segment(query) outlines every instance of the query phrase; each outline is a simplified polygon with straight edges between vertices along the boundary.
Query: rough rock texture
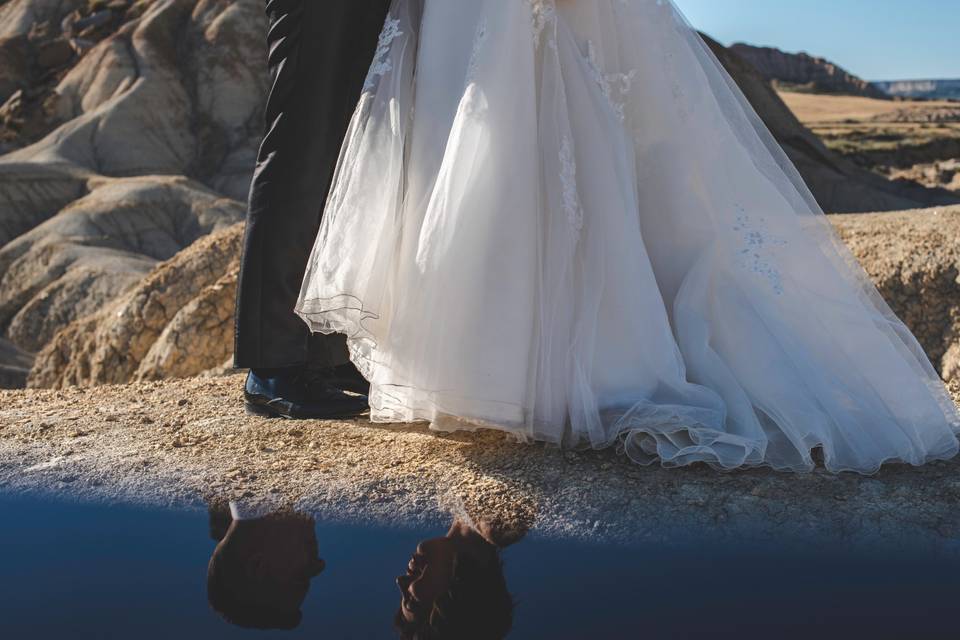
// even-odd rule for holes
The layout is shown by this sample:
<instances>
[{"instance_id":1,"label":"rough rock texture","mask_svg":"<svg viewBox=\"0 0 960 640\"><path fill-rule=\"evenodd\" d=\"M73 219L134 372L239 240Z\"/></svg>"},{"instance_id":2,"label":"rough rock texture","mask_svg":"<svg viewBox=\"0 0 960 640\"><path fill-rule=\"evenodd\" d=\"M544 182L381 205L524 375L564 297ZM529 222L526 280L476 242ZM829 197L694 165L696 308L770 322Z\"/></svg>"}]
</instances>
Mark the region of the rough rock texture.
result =
<instances>
[{"instance_id":1,"label":"rough rock texture","mask_svg":"<svg viewBox=\"0 0 960 640\"><path fill-rule=\"evenodd\" d=\"M736 43L729 48L754 66L766 80L793 87L820 93L830 93L861 96L888 100L890 96L872 84L852 74L835 64L823 58L811 56L805 52L797 53L787 53L775 48L754 46L742 43Z\"/></svg>"},{"instance_id":2,"label":"rough rock texture","mask_svg":"<svg viewBox=\"0 0 960 640\"><path fill-rule=\"evenodd\" d=\"M205 237L155 269L136 286L101 311L72 323L54 337L38 355L29 380L30 386L53 387L122 383L132 380L195 375L222 364L232 353L233 324L232 319L242 236L242 223Z\"/></svg>"},{"instance_id":3,"label":"rough rock texture","mask_svg":"<svg viewBox=\"0 0 960 640\"><path fill-rule=\"evenodd\" d=\"M893 182L859 167L828 148L798 120L771 86L752 65L735 53L705 36L705 40L717 56L792 160L824 210L830 213L852 213L909 209L960 203L960 196L947 190L930 189L910 182Z\"/></svg>"},{"instance_id":4,"label":"rough rock texture","mask_svg":"<svg viewBox=\"0 0 960 640\"><path fill-rule=\"evenodd\" d=\"M223 364L233 354L234 332L234 312L239 271L239 262L235 260L230 265L228 273L214 283L201 290L197 296L180 309L151 347L138 368L134 379L153 380L188 377Z\"/></svg>"},{"instance_id":5,"label":"rough rock texture","mask_svg":"<svg viewBox=\"0 0 960 640\"><path fill-rule=\"evenodd\" d=\"M56 86L56 115L64 124L35 144L9 154L3 161L32 162L66 161L104 175L119 176L169 174L190 176L225 194L240 198L245 194L262 125L263 102L267 87L264 45L264 19L262 3L255 0L153 0L143 12L86 53Z\"/></svg>"},{"instance_id":6,"label":"rough rock texture","mask_svg":"<svg viewBox=\"0 0 960 640\"><path fill-rule=\"evenodd\" d=\"M8 0L0 3L0 91L13 93L0 110L0 154L0 190L0 335L29 351L41 350L61 328L98 310L137 283L157 264L217 227L242 219L243 205L225 198L245 199L262 128L263 105L269 81L265 51L265 15L260 0L152 0L93 2L86 0ZM159 347L150 360L164 371L183 371L172 355ZM218 336L212 323L184 315L177 323L200 326ZM193 313L209 310L219 290L213 289Z\"/></svg>"},{"instance_id":7,"label":"rough rock texture","mask_svg":"<svg viewBox=\"0 0 960 640\"><path fill-rule=\"evenodd\" d=\"M394 525L430 523L450 517L441 504L450 493L494 507L529 503L536 518L534 533L565 538L613 539L641 543L683 544L685 537L707 536L720 544L756 539L781 544L796 537L816 544L825 538L846 548L863 550L865 544L883 544L898 552L905 545L957 553L960 534L960 460L918 468L890 465L869 479L853 474L781 474L763 470L720 473L703 466L669 470L639 467L613 451L567 452L543 446L512 443L499 433L437 435L423 427L374 424L362 419L345 422L303 422L271 421L243 415L241 375L222 378L138 383L120 387L0 392L0 490L58 493L84 498L202 506L206 500L238 499L290 502L323 518Z\"/></svg>"},{"instance_id":8,"label":"rough rock texture","mask_svg":"<svg viewBox=\"0 0 960 640\"><path fill-rule=\"evenodd\" d=\"M0 4L0 37L9 37L28 34L36 25L52 21L59 21L62 17L82 4L86 0L8 0Z\"/></svg>"},{"instance_id":9,"label":"rough rock texture","mask_svg":"<svg viewBox=\"0 0 960 640\"><path fill-rule=\"evenodd\" d=\"M87 193L88 172L66 165L52 165L25 163L5 163L0 160L0 250L9 242L53 216L67 205Z\"/></svg>"},{"instance_id":10,"label":"rough rock texture","mask_svg":"<svg viewBox=\"0 0 960 640\"><path fill-rule=\"evenodd\" d=\"M30 369L33 364L33 356L21 350L7 340L0 338L0 388L5 389L21 388L25 385Z\"/></svg>"},{"instance_id":11,"label":"rough rock texture","mask_svg":"<svg viewBox=\"0 0 960 640\"><path fill-rule=\"evenodd\" d=\"M89 194L72 203L55 216L0 248L0 327L6 327L8 337L22 349L36 351L43 347L60 328L95 311L137 282L159 261L168 259L211 231L234 223L243 218L242 206L184 178L162 176L119 179L91 178Z\"/></svg>"},{"instance_id":12,"label":"rough rock texture","mask_svg":"<svg viewBox=\"0 0 960 640\"><path fill-rule=\"evenodd\" d=\"M939 209L885 213L870 215L844 215L831 218L845 242L859 259L897 315L905 322L917 338L935 366L945 379L960 382L960 207L948 207Z\"/></svg>"}]
</instances>

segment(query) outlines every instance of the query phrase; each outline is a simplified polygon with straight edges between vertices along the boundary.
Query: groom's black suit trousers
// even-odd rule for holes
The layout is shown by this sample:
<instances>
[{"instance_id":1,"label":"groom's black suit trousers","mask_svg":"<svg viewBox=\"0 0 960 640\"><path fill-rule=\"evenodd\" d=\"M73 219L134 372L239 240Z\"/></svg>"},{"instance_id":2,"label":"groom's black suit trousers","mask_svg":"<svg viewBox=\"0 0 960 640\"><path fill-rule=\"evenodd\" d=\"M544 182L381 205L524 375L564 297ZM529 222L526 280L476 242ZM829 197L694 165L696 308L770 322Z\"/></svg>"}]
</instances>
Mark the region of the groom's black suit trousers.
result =
<instances>
[{"instance_id":1,"label":"groom's black suit trousers","mask_svg":"<svg viewBox=\"0 0 960 640\"><path fill-rule=\"evenodd\" d=\"M246 368L275 368L306 364L324 368L348 362L344 336L313 336L294 311L309 255L315 240L342 142L363 86L390 4L389 0L267 0L266 9L269 20L268 46L272 85L266 109L266 127L251 188L236 313L235 365Z\"/></svg>"}]
</instances>

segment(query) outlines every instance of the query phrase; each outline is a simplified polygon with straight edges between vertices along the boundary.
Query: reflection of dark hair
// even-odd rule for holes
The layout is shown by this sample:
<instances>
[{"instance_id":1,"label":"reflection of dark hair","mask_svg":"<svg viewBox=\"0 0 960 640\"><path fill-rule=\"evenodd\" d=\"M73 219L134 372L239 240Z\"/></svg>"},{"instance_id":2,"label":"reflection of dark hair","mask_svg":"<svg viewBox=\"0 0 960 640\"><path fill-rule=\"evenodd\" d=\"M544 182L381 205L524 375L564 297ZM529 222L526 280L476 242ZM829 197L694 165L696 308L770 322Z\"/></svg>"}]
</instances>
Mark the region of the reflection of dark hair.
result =
<instances>
[{"instance_id":1,"label":"reflection of dark hair","mask_svg":"<svg viewBox=\"0 0 960 640\"><path fill-rule=\"evenodd\" d=\"M453 581L449 590L437 598L428 612L413 622L409 622L403 618L402 612L398 612L395 618L395 626L402 640L438 640L445 639L468 640L497 640L506 637L512 625L514 604L513 598L508 591L502 564L498 556L485 562L465 553L458 553L454 559Z\"/></svg>"},{"instance_id":2,"label":"reflection of dark hair","mask_svg":"<svg viewBox=\"0 0 960 640\"><path fill-rule=\"evenodd\" d=\"M292 601L286 585L276 583L267 575L261 575L259 563L251 563L249 557L232 545L222 543L232 522L228 504L212 504L208 507L211 537L221 542L214 551L208 564L207 589L209 605L229 623L246 628L291 630L299 626L301 620L300 601ZM276 526L313 526L312 519L292 511L280 510L257 520L271 522Z\"/></svg>"},{"instance_id":3,"label":"reflection of dark hair","mask_svg":"<svg viewBox=\"0 0 960 640\"><path fill-rule=\"evenodd\" d=\"M299 606L291 610L289 602L284 602L279 596L282 590L274 589L259 576L250 575L244 558L239 557L228 547L219 546L215 551L208 566L207 585L208 601L211 608L222 616L226 622L245 628L291 630L299 626L302 616Z\"/></svg>"}]
</instances>

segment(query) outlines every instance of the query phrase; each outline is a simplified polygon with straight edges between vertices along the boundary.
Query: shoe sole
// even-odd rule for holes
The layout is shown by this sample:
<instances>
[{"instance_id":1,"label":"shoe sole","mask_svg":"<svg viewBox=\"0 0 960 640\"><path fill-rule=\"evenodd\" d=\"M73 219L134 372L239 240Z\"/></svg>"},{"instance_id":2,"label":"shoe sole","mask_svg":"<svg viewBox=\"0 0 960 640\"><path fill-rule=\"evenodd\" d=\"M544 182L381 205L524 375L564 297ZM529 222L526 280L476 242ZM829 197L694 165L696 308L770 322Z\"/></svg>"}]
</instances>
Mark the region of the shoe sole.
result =
<instances>
[{"instance_id":1,"label":"shoe sole","mask_svg":"<svg viewBox=\"0 0 960 640\"><path fill-rule=\"evenodd\" d=\"M365 410L354 413L331 413L326 415L305 417L286 415L268 406L249 402L245 402L245 414L252 416L273 419L306 420L343 420L361 417L369 412Z\"/></svg>"},{"instance_id":2,"label":"shoe sole","mask_svg":"<svg viewBox=\"0 0 960 640\"><path fill-rule=\"evenodd\" d=\"M254 404L249 402L245 402L245 413L250 416L262 417L270 419L285 418L282 414L273 410L269 407L262 405Z\"/></svg>"}]
</instances>

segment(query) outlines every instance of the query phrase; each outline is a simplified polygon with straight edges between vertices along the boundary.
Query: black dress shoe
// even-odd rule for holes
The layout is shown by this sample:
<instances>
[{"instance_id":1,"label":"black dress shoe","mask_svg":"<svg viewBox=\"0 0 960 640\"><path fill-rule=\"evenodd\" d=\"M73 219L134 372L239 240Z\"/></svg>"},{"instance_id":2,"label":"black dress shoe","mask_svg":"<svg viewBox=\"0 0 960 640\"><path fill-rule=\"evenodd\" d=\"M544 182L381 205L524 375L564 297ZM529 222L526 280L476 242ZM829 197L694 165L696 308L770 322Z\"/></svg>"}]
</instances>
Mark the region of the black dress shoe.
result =
<instances>
[{"instance_id":1,"label":"black dress shoe","mask_svg":"<svg viewBox=\"0 0 960 640\"><path fill-rule=\"evenodd\" d=\"M280 417L292 419L341 419L357 417L369 410L367 396L350 394L328 385L324 386L316 384L305 369L288 369L268 373L252 371L248 374L245 386L245 409L248 414L266 417Z\"/></svg>"},{"instance_id":2,"label":"black dress shoe","mask_svg":"<svg viewBox=\"0 0 960 640\"><path fill-rule=\"evenodd\" d=\"M367 396L370 390L370 384L359 372L353 364L347 364L325 369L312 370L308 373L312 385L317 385L320 390L331 388Z\"/></svg>"}]
</instances>

